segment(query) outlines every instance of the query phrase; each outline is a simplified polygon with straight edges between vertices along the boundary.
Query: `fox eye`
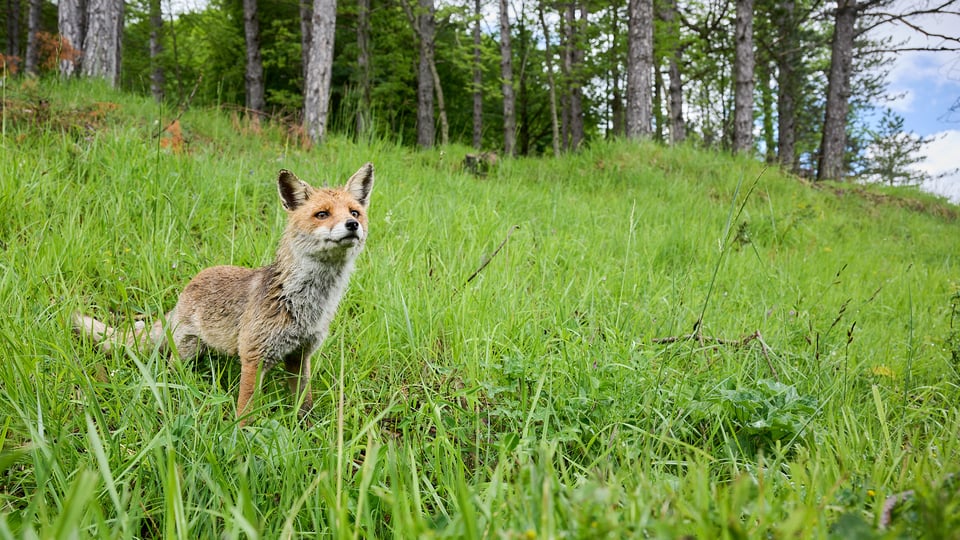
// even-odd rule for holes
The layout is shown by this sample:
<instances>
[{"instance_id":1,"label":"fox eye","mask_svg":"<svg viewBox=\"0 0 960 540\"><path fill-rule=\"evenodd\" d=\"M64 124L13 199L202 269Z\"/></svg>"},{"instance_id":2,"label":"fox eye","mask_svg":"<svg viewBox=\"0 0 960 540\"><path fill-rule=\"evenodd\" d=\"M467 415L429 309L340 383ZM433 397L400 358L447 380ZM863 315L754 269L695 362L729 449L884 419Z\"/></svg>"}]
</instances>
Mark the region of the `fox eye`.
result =
<instances>
[{"instance_id":1,"label":"fox eye","mask_svg":"<svg viewBox=\"0 0 960 540\"><path fill-rule=\"evenodd\" d=\"M314 215L318 219L325 219L329 217L329 212L324 210L321 210Z\"/></svg>"},{"instance_id":2,"label":"fox eye","mask_svg":"<svg viewBox=\"0 0 960 540\"><path fill-rule=\"evenodd\" d=\"M355 218L359 218L360 216L360 212L356 210L351 210L350 212L351 216Z\"/></svg>"}]
</instances>

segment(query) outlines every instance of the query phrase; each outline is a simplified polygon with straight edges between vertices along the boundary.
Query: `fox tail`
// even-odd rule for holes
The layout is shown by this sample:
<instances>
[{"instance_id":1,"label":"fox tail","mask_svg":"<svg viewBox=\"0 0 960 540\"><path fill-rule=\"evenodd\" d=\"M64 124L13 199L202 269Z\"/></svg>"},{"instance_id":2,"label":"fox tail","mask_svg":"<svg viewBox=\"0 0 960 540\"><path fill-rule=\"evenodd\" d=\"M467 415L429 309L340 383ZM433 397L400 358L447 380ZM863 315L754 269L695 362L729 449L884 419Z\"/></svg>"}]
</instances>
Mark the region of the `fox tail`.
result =
<instances>
[{"instance_id":1,"label":"fox tail","mask_svg":"<svg viewBox=\"0 0 960 540\"><path fill-rule=\"evenodd\" d=\"M72 315L72 326L75 333L92 340L103 352L109 352L115 348L125 346L141 350L145 350L155 345L165 343L163 325L161 320L148 327L141 321L137 321L131 330L120 331L92 317L77 312Z\"/></svg>"}]
</instances>

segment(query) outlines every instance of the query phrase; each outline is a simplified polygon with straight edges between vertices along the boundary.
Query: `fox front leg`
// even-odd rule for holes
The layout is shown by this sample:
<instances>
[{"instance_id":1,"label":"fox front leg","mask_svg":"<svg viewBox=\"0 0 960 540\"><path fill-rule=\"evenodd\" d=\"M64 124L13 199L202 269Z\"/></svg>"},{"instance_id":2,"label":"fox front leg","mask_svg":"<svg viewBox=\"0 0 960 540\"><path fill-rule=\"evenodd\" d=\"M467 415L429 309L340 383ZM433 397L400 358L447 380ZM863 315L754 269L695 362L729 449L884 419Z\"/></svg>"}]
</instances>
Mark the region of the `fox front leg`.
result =
<instances>
[{"instance_id":1,"label":"fox front leg","mask_svg":"<svg viewBox=\"0 0 960 540\"><path fill-rule=\"evenodd\" d=\"M239 394L237 404L237 417L241 428L249 423L248 407L249 407L258 384L258 374L260 363L260 357L241 357L241 373Z\"/></svg>"},{"instance_id":2,"label":"fox front leg","mask_svg":"<svg viewBox=\"0 0 960 540\"><path fill-rule=\"evenodd\" d=\"M301 419L305 418L312 409L313 403L310 388L311 368L309 352L303 351L296 351L284 358L284 367L288 374L288 386L295 399L300 405L298 413Z\"/></svg>"}]
</instances>

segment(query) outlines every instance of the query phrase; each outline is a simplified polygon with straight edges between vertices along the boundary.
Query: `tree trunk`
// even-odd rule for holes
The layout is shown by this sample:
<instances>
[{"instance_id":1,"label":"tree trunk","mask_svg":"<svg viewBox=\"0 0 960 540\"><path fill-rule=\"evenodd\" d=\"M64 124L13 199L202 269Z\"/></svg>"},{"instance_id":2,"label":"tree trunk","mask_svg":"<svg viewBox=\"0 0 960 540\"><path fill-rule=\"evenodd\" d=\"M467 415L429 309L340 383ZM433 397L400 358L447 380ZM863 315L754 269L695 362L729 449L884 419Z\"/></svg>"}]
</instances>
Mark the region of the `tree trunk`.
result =
<instances>
[{"instance_id":1,"label":"tree trunk","mask_svg":"<svg viewBox=\"0 0 960 540\"><path fill-rule=\"evenodd\" d=\"M661 142L665 140L664 133L665 122L663 116L663 98L664 88L663 73L660 64L654 64L654 86L652 111L653 131L655 140Z\"/></svg>"},{"instance_id":2,"label":"tree trunk","mask_svg":"<svg viewBox=\"0 0 960 540\"><path fill-rule=\"evenodd\" d=\"M246 103L247 112L255 122L258 122L265 108L263 68L260 47L260 38L257 8L257 0L243 0L244 29L246 48L246 67L245 71Z\"/></svg>"},{"instance_id":3,"label":"tree trunk","mask_svg":"<svg viewBox=\"0 0 960 540\"><path fill-rule=\"evenodd\" d=\"M149 4L150 14L150 25L151 29L149 41L150 53L150 58L152 66L151 77L151 91L154 98L157 102L162 102L164 98L165 77L163 68L160 61L160 57L163 51L163 47L161 39L163 27L161 0L150 0Z\"/></svg>"},{"instance_id":4,"label":"tree trunk","mask_svg":"<svg viewBox=\"0 0 960 540\"><path fill-rule=\"evenodd\" d=\"M309 60L305 88L304 118L305 130L310 140L317 144L322 143L326 135L333 61L336 14L336 0L314 0L311 18Z\"/></svg>"},{"instance_id":5,"label":"tree trunk","mask_svg":"<svg viewBox=\"0 0 960 540\"><path fill-rule=\"evenodd\" d=\"M510 36L510 24L507 0L499 0L501 69L502 89L503 96L504 148L505 155L512 156L515 152L516 128L515 101L513 83L512 52Z\"/></svg>"},{"instance_id":6,"label":"tree trunk","mask_svg":"<svg viewBox=\"0 0 960 540\"><path fill-rule=\"evenodd\" d=\"M26 73L34 76L38 75L39 44L38 39L38 33L40 32L42 0L30 0L29 4L28 21L28 36L25 63L25 69Z\"/></svg>"},{"instance_id":7,"label":"tree trunk","mask_svg":"<svg viewBox=\"0 0 960 540\"><path fill-rule=\"evenodd\" d=\"M431 71L435 25L433 14L433 0L419 0L419 10L415 18L415 26L420 41L418 79L417 134L417 141L419 146L426 148L434 146L435 138L434 103L434 80Z\"/></svg>"},{"instance_id":8,"label":"tree trunk","mask_svg":"<svg viewBox=\"0 0 960 540\"><path fill-rule=\"evenodd\" d=\"M482 45L481 22L482 18L481 5L481 0L475 0L474 5L474 15L475 19L473 29L473 86L472 90L473 104L473 130L472 143L474 148L478 150L482 150L482 117L483 113L482 64Z\"/></svg>"},{"instance_id":9,"label":"tree trunk","mask_svg":"<svg viewBox=\"0 0 960 540\"><path fill-rule=\"evenodd\" d=\"M587 43L586 35L587 23L587 7L585 2L579 4L579 18L576 13L577 7L577 1L572 1L569 5L568 11L570 34L570 62L571 68L570 91L570 149L575 150L579 149L584 139L585 134L583 104L583 90L585 47Z\"/></svg>"},{"instance_id":10,"label":"tree trunk","mask_svg":"<svg viewBox=\"0 0 960 540\"><path fill-rule=\"evenodd\" d=\"M548 80L552 136L552 148L555 156L560 156L560 137L557 111L556 88L553 66L553 55L550 45L550 35L544 16L543 1L538 4L539 19L544 33L545 62Z\"/></svg>"},{"instance_id":11,"label":"tree trunk","mask_svg":"<svg viewBox=\"0 0 960 540\"><path fill-rule=\"evenodd\" d=\"M5 54L8 58L7 62L10 62L10 57L20 57L20 34L22 10L22 6L20 0L6 0L7 13L6 24L6 39Z\"/></svg>"},{"instance_id":12,"label":"tree trunk","mask_svg":"<svg viewBox=\"0 0 960 540\"><path fill-rule=\"evenodd\" d=\"M754 0L736 0L735 37L734 89L734 112L733 141L732 148L735 153L751 152L753 147L753 99L755 62L753 36L753 12Z\"/></svg>"},{"instance_id":13,"label":"tree trunk","mask_svg":"<svg viewBox=\"0 0 960 540\"><path fill-rule=\"evenodd\" d=\"M64 56L60 57L59 68L61 76L69 78L80 72L82 56L80 54L84 45L84 39L86 27L86 2L82 0L60 0L58 4L58 29L61 37L71 49L79 54L70 57Z\"/></svg>"},{"instance_id":14,"label":"tree trunk","mask_svg":"<svg viewBox=\"0 0 960 540\"><path fill-rule=\"evenodd\" d=\"M653 66L653 0L629 0L627 82L626 134L629 139L637 139L649 137L651 130L651 111L652 105L651 86L651 74Z\"/></svg>"},{"instance_id":15,"label":"tree trunk","mask_svg":"<svg viewBox=\"0 0 960 540\"><path fill-rule=\"evenodd\" d=\"M795 123L797 98L801 90L797 75L800 67L799 43L796 18L796 9L794 0L782 0L778 5L778 15L774 19L777 23L777 31L781 45L775 55L777 64L777 80L778 94L777 114L778 122L777 131L778 135L777 146L778 160L783 168L796 172L797 166L795 145L796 135Z\"/></svg>"},{"instance_id":16,"label":"tree trunk","mask_svg":"<svg viewBox=\"0 0 960 540\"><path fill-rule=\"evenodd\" d=\"M358 0L357 7L358 11L357 30L358 60L358 90L359 96L356 117L356 133L358 137L365 137L371 128L371 82L370 45L370 26L369 22L370 10L370 0Z\"/></svg>"},{"instance_id":17,"label":"tree trunk","mask_svg":"<svg viewBox=\"0 0 960 540\"><path fill-rule=\"evenodd\" d=\"M775 89L773 87L772 63L768 61L764 61L759 64L756 71L760 85L759 91L761 98L762 124L763 128L762 130L764 145L764 158L767 163L776 163L776 137L774 127L774 100L773 93Z\"/></svg>"},{"instance_id":18,"label":"tree trunk","mask_svg":"<svg viewBox=\"0 0 960 540\"><path fill-rule=\"evenodd\" d=\"M830 69L828 79L827 98L825 106L825 120L823 130L817 180L838 180L844 177L844 155L846 144L846 125L849 103L855 27L858 10L856 0L839 0L835 16L835 24L832 45Z\"/></svg>"},{"instance_id":19,"label":"tree trunk","mask_svg":"<svg viewBox=\"0 0 960 540\"><path fill-rule=\"evenodd\" d=\"M312 41L311 37L312 29L312 0L299 0L299 8L301 35L301 50L302 72L303 84L305 88L309 66L309 54Z\"/></svg>"},{"instance_id":20,"label":"tree trunk","mask_svg":"<svg viewBox=\"0 0 960 540\"><path fill-rule=\"evenodd\" d=\"M87 14L87 28L84 40L82 70L84 76L102 78L115 87L119 82L123 20L123 0L89 0Z\"/></svg>"},{"instance_id":21,"label":"tree trunk","mask_svg":"<svg viewBox=\"0 0 960 540\"><path fill-rule=\"evenodd\" d=\"M437 108L441 129L441 145L445 146L449 144L449 125L445 107L445 101L440 78L436 66L435 57L431 51L430 65L430 69L433 80L433 84L437 101ZM432 43L431 50L432 52L435 46Z\"/></svg>"},{"instance_id":22,"label":"tree trunk","mask_svg":"<svg viewBox=\"0 0 960 540\"><path fill-rule=\"evenodd\" d=\"M621 82L621 64L619 60L615 44L617 35L621 33L620 22L620 7L615 5L610 8L612 10L610 31L611 41L609 52L611 94L609 103L610 107L611 129L610 136L621 136L625 134L625 115Z\"/></svg>"},{"instance_id":23,"label":"tree trunk","mask_svg":"<svg viewBox=\"0 0 960 540\"><path fill-rule=\"evenodd\" d=\"M683 117L683 89L680 71L680 64L682 60L683 48L680 43L680 33L677 21L677 0L669 0L662 11L662 15L672 47L668 56L668 95L670 142L675 145L685 140L685 127Z\"/></svg>"}]
</instances>

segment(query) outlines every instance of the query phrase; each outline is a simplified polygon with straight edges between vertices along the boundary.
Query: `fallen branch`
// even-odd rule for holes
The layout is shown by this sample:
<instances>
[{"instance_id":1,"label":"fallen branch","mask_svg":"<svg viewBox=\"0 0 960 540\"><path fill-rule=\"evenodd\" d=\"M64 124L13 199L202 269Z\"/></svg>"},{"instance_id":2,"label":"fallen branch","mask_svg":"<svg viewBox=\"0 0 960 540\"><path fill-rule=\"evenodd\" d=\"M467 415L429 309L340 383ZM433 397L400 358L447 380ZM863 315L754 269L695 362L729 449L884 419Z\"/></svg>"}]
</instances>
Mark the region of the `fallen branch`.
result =
<instances>
[{"instance_id":1,"label":"fallen branch","mask_svg":"<svg viewBox=\"0 0 960 540\"><path fill-rule=\"evenodd\" d=\"M180 106L179 111L175 118L169 122L167 126L158 132L154 138L158 138L180 120L185 111L189 108L202 80L202 73L198 78L193 88L186 101Z\"/></svg>"},{"instance_id":2,"label":"fallen branch","mask_svg":"<svg viewBox=\"0 0 960 540\"><path fill-rule=\"evenodd\" d=\"M708 343L719 345L731 346L737 348L745 347L753 341L757 341L761 347L761 352L767 363L770 371L775 380L779 381L779 377L770 357L771 348L766 344L761 333L758 330L753 333L736 340L712 337L704 335L698 331L689 335L679 336L671 336L651 339L652 343L659 344L666 344L684 341L696 341L702 346Z\"/></svg>"},{"instance_id":3,"label":"fallen branch","mask_svg":"<svg viewBox=\"0 0 960 540\"><path fill-rule=\"evenodd\" d=\"M502 242L497 247L489 257L485 258L477 270L472 273L465 281L464 285L468 284L479 275L479 274L498 254L502 249L510 238L512 234L520 226L516 225L511 226Z\"/></svg>"}]
</instances>

